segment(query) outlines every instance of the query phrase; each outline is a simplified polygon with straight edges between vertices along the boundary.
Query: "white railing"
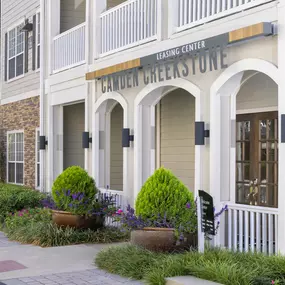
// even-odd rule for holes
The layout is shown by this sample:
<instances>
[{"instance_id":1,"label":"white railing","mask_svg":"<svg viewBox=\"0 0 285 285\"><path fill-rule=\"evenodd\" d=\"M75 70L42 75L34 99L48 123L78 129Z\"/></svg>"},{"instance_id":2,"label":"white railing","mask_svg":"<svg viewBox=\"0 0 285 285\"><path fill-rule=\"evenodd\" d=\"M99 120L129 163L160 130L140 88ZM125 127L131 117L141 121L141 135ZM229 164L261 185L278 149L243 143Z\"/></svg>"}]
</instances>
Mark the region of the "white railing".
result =
<instances>
[{"instance_id":1,"label":"white railing","mask_svg":"<svg viewBox=\"0 0 285 285\"><path fill-rule=\"evenodd\" d=\"M278 253L278 209L272 208L267 208L255 206L232 204L228 206L228 210L225 216L225 246L231 250L243 252L261 252L267 254L274 254Z\"/></svg>"},{"instance_id":2,"label":"white railing","mask_svg":"<svg viewBox=\"0 0 285 285\"><path fill-rule=\"evenodd\" d=\"M100 57L104 56L145 43L152 41L157 39L158 27L158 11L162 8L157 6L160 4L159 0L129 0L101 14L100 18L101 26L101 48Z\"/></svg>"},{"instance_id":3,"label":"white railing","mask_svg":"<svg viewBox=\"0 0 285 285\"><path fill-rule=\"evenodd\" d=\"M85 28L87 24L83 23L55 37L53 41L53 71L54 73L85 63Z\"/></svg>"},{"instance_id":4,"label":"white railing","mask_svg":"<svg viewBox=\"0 0 285 285\"><path fill-rule=\"evenodd\" d=\"M99 188L100 192L102 193L106 193L108 196L111 195L113 196L115 200L115 205L113 206L120 207L124 212L127 205L126 204L126 200L123 191L109 190L108 190L104 188ZM119 222L114 222L114 220L112 217L108 217L105 221L105 225L112 226L120 226Z\"/></svg>"},{"instance_id":5,"label":"white railing","mask_svg":"<svg viewBox=\"0 0 285 285\"><path fill-rule=\"evenodd\" d=\"M274 0L175 0L178 1L174 3L178 6L175 6L169 2L173 8L172 14L174 18L174 32L179 32L193 27L199 25L215 20L219 18L225 17L235 13L240 12L253 7L273 1ZM168 0L172 2L174 0Z\"/></svg>"}]
</instances>

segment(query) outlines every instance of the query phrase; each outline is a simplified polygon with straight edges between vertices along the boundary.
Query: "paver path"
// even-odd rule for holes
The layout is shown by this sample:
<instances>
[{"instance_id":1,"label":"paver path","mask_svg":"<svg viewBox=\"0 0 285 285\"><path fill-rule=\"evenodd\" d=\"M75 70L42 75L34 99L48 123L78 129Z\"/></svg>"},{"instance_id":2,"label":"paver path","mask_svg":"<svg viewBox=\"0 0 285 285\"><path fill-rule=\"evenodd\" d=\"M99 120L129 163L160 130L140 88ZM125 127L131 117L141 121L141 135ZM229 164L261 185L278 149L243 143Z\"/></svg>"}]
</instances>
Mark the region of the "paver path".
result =
<instances>
[{"instance_id":1,"label":"paver path","mask_svg":"<svg viewBox=\"0 0 285 285\"><path fill-rule=\"evenodd\" d=\"M111 245L80 245L49 248L44 248L28 245L22 245L18 243L9 241L4 234L0 232L0 285L51 285L55 284L62 285L82 285L90 284L99 285L110 284L117 285L121 284L138 285L143 283L136 281L130 280L96 269L94 265L94 256L103 248Z\"/></svg>"}]
</instances>

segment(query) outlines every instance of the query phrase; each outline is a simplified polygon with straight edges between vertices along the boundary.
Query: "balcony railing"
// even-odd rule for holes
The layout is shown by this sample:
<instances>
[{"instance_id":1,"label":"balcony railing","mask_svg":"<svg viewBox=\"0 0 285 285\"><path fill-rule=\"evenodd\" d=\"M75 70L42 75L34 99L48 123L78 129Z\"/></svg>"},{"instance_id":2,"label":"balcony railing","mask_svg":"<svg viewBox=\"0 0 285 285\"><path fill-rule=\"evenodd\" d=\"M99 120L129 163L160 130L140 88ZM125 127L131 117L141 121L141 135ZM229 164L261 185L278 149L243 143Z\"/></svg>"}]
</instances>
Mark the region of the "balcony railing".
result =
<instances>
[{"instance_id":1,"label":"balcony railing","mask_svg":"<svg viewBox=\"0 0 285 285\"><path fill-rule=\"evenodd\" d=\"M101 51L100 56L103 56L146 43L157 39L158 25L158 9L160 9L158 0L130 0L132 1L127 1L101 14Z\"/></svg>"},{"instance_id":2,"label":"balcony railing","mask_svg":"<svg viewBox=\"0 0 285 285\"><path fill-rule=\"evenodd\" d=\"M55 73L85 63L85 28L86 24L83 23L55 37L53 41L53 72Z\"/></svg>"},{"instance_id":3,"label":"balcony railing","mask_svg":"<svg viewBox=\"0 0 285 285\"><path fill-rule=\"evenodd\" d=\"M228 16L232 14L237 13L250 8L273 1L271 0L178 0L174 4L170 2L171 6L176 5L173 10L174 24L174 32L179 32L220 18Z\"/></svg>"}]
</instances>

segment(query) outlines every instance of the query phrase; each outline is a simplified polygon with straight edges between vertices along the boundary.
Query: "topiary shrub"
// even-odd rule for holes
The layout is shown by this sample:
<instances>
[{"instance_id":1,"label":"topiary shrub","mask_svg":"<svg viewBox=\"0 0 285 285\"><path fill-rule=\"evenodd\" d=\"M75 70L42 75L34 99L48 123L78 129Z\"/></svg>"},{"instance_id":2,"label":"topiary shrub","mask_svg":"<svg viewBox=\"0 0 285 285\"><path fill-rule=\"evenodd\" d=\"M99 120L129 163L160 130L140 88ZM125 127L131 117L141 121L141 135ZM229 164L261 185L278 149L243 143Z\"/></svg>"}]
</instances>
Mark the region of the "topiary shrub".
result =
<instances>
[{"instance_id":1,"label":"topiary shrub","mask_svg":"<svg viewBox=\"0 0 285 285\"><path fill-rule=\"evenodd\" d=\"M171 171L164 168L160 168L154 172L154 174L150 177L148 179L143 186L137 198L135 207L136 209L136 214L144 219L150 219L157 220L157 217L163 217L166 221L171 223L176 228L183 232L193 233L197 231L197 227L196 210L193 193L189 191L185 185L177 178L173 174Z\"/></svg>"},{"instance_id":2,"label":"topiary shrub","mask_svg":"<svg viewBox=\"0 0 285 285\"><path fill-rule=\"evenodd\" d=\"M72 166L63 171L63 173L58 176L54 182L52 189L52 196L57 208L60 210L67 211L71 212L75 214L86 214L92 210L92 206L96 195L98 191L94 179L88 175L88 174L85 170L78 166Z\"/></svg>"}]
</instances>

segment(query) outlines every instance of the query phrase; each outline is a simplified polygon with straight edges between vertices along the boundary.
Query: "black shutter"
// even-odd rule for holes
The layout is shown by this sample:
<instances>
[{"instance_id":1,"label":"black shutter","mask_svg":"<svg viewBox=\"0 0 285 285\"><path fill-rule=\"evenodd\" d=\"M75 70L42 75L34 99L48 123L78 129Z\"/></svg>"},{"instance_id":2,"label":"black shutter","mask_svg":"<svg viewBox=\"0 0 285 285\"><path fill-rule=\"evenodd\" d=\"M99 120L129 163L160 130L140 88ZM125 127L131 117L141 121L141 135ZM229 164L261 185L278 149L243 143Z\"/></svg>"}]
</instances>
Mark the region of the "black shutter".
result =
<instances>
[{"instance_id":1,"label":"black shutter","mask_svg":"<svg viewBox=\"0 0 285 285\"><path fill-rule=\"evenodd\" d=\"M35 70L36 68L36 47L37 49L36 45L37 31L37 18L35 14L33 17L33 29L32 46L32 70Z\"/></svg>"},{"instance_id":2,"label":"black shutter","mask_svg":"<svg viewBox=\"0 0 285 285\"><path fill-rule=\"evenodd\" d=\"M25 65L24 70L26 74L28 71L28 55L29 51L28 40L28 31L26 31L24 32L25 42L24 40L25 46L25 52L24 56L25 60L23 61L25 61ZM26 20L25 23L26 25L28 22L28 20Z\"/></svg>"},{"instance_id":3,"label":"black shutter","mask_svg":"<svg viewBox=\"0 0 285 285\"><path fill-rule=\"evenodd\" d=\"M4 74L4 81L7 81L8 69L7 67L8 63L8 35L9 34L5 33L5 59Z\"/></svg>"}]
</instances>

